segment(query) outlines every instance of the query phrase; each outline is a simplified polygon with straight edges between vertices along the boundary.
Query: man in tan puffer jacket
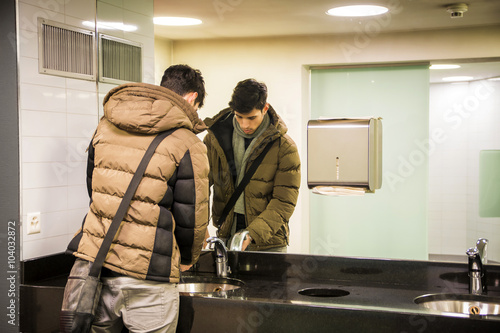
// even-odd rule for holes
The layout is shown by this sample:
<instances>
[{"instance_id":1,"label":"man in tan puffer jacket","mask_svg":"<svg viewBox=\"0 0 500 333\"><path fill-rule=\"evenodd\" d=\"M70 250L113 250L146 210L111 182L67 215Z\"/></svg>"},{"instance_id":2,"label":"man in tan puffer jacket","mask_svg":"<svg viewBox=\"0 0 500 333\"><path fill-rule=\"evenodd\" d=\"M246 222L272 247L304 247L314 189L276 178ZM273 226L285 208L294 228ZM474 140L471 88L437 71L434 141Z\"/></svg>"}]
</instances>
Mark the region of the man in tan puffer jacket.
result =
<instances>
[{"instance_id":1,"label":"man in tan puffer jacket","mask_svg":"<svg viewBox=\"0 0 500 333\"><path fill-rule=\"evenodd\" d=\"M197 109L203 105L205 95L204 82L200 72L184 64L168 67L159 86L141 83L133 83L121 85L111 90L104 99L104 116L99 123L89 149L89 157L87 175L91 201L90 208L82 227L68 247L68 251L78 258L75 265L93 261L120 202L137 167L153 138L160 133L172 129L176 130L160 143L150 162L105 260L101 274L104 285L101 300L92 329L93 332L120 332L124 324L130 332L174 332L177 324L179 295L176 286L179 280L181 265L186 269L196 262L200 254L208 222L208 176L209 168L205 146L196 135L207 128L197 115Z\"/></svg>"},{"instance_id":2,"label":"man in tan puffer jacket","mask_svg":"<svg viewBox=\"0 0 500 333\"><path fill-rule=\"evenodd\" d=\"M204 139L207 149L210 165L210 185L213 185L213 198L212 219L219 237L227 239L240 230L248 231L248 235L243 244L243 249L285 252L288 244L289 228L288 223L296 205L300 183L300 159L296 145L286 133L287 128L284 122L267 102L267 86L251 78L238 83L234 90L229 106L211 119L204 119L210 129ZM219 221L225 206L251 164L271 141L272 145L229 214L223 221Z\"/></svg>"}]
</instances>

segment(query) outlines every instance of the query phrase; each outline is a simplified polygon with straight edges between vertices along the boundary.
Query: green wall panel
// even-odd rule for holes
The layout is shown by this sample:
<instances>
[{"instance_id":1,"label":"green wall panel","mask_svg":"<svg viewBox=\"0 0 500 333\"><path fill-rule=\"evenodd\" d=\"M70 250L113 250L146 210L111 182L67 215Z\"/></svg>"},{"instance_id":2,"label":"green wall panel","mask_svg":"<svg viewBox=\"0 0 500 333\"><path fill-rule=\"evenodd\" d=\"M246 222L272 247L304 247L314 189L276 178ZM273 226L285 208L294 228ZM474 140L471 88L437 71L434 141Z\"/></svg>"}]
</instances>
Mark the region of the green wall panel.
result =
<instances>
[{"instance_id":1,"label":"green wall panel","mask_svg":"<svg viewBox=\"0 0 500 333\"><path fill-rule=\"evenodd\" d=\"M310 193L310 235L311 253L347 256L395 258L427 260L427 241L428 153L425 148L429 137L429 66L395 66L391 67L324 69L311 70L311 120L323 117L382 117L383 131L383 177L382 188L373 193L358 197L334 197ZM325 144L325 150L330 145Z\"/></svg>"},{"instance_id":2,"label":"green wall panel","mask_svg":"<svg viewBox=\"0 0 500 333\"><path fill-rule=\"evenodd\" d=\"M479 211L480 217L500 217L500 150L484 150L480 152L479 188Z\"/></svg>"}]
</instances>

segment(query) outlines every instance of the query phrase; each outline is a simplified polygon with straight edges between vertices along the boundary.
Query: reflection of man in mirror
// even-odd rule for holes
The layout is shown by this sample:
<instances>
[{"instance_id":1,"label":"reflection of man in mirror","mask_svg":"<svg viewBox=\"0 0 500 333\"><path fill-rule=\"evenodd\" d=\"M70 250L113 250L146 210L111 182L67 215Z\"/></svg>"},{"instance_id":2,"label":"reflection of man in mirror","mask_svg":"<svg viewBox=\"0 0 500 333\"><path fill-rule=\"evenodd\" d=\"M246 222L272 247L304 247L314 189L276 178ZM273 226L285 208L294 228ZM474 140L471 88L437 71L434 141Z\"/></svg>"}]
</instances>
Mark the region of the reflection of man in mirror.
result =
<instances>
[{"instance_id":1,"label":"reflection of man in mirror","mask_svg":"<svg viewBox=\"0 0 500 333\"><path fill-rule=\"evenodd\" d=\"M248 233L241 249L285 252L288 244L289 228L288 223L296 205L300 183L300 159L296 145L286 133L287 127L277 113L267 102L267 86L250 78L238 83L234 90L229 106L214 117L204 121L210 127L204 141L207 147L210 169L209 179L213 189L212 219L220 238L228 239L237 232L245 229ZM269 144L268 151L226 217L219 221L224 210L231 196L253 163Z\"/></svg>"}]
</instances>

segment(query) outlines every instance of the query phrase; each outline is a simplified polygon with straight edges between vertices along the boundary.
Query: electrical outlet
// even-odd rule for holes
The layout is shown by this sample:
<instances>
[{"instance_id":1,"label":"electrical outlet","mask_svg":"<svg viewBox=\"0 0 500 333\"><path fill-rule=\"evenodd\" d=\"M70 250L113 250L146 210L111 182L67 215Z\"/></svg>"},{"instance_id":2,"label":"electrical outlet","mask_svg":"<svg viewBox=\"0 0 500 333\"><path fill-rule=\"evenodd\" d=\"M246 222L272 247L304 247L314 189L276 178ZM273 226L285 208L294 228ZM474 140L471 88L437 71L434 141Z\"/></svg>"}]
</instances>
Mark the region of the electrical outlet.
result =
<instances>
[{"instance_id":1,"label":"electrical outlet","mask_svg":"<svg viewBox=\"0 0 500 333\"><path fill-rule=\"evenodd\" d=\"M27 216L27 234L33 234L40 233L41 229L41 223L40 212L35 212L33 213L28 213Z\"/></svg>"}]
</instances>

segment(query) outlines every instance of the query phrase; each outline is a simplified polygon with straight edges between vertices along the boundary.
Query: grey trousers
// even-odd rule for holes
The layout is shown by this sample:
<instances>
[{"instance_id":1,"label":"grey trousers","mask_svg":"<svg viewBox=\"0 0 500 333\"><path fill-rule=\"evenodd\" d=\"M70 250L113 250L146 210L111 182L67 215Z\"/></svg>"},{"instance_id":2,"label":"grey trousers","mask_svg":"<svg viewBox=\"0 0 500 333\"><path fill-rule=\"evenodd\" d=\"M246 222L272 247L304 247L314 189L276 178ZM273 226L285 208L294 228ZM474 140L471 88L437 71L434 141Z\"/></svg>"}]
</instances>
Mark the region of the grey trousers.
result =
<instances>
[{"instance_id":1,"label":"grey trousers","mask_svg":"<svg viewBox=\"0 0 500 333\"><path fill-rule=\"evenodd\" d=\"M141 280L130 277L102 277L103 285L100 302L97 309L91 332L96 333L120 333L124 325L130 332L137 333L171 333L175 332L178 320L179 304L179 293L177 288L177 284Z\"/></svg>"}]
</instances>

